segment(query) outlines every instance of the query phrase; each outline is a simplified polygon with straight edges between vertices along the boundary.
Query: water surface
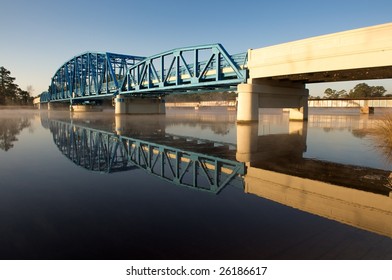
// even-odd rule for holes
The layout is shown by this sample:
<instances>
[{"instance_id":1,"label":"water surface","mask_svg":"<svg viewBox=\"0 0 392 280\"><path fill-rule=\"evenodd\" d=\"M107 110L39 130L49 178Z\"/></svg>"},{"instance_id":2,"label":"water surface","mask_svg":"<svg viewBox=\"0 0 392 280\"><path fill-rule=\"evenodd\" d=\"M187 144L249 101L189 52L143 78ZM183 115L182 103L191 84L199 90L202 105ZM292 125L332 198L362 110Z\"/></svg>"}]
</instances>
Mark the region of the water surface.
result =
<instances>
[{"instance_id":1,"label":"water surface","mask_svg":"<svg viewBox=\"0 0 392 280\"><path fill-rule=\"evenodd\" d=\"M261 111L259 124L254 127L236 127L235 112L217 111L168 110L167 116L137 116L115 117L113 112L96 113L89 115L40 111L18 111L0 110L0 259L392 259L392 238L386 234L391 227L377 225L369 229L352 225L346 220L337 221L292 205L288 206L264 197L263 187L269 189L268 184L258 180L254 186L247 178L246 171L256 169L284 174L289 182L313 174L324 174L323 170L359 170L366 180L361 190L355 190L356 183L343 187L361 193L366 192L381 199L388 198L388 189L382 186L392 166L375 148L367 130L379 116L365 116L353 113L340 113L312 112L308 123L289 123L286 114L275 110ZM140 152L133 162L128 160L130 147ZM337 176L323 176L332 179L331 185L343 185L334 181ZM234 175L230 178L229 173L236 168L240 164ZM376 185L370 190L365 190L367 185ZM240 170L243 164L245 174Z\"/></svg>"}]
</instances>

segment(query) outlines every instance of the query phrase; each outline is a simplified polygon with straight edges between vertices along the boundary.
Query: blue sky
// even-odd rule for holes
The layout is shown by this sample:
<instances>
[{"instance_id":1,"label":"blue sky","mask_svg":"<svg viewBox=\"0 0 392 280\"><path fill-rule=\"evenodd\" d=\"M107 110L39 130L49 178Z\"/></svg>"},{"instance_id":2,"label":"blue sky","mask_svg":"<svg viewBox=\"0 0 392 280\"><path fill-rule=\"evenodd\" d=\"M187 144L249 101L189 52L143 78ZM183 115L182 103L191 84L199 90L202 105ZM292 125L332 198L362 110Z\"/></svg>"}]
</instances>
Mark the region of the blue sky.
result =
<instances>
[{"instance_id":1,"label":"blue sky","mask_svg":"<svg viewBox=\"0 0 392 280\"><path fill-rule=\"evenodd\" d=\"M16 83L24 90L30 85L34 88L34 96L47 89L51 78L57 69L65 62L74 56L86 51L105 51L145 56L153 55L173 48L213 43L220 43L232 54L246 51L250 48L257 48L320 35L385 23L392 22L392 1L388 0L331 0L327 1L311 0L284 1L242 0L198 0L194 1L178 0L152 1L116 0L99 1L67 0L61 1L51 0L0 0L0 66L7 68L16 79ZM368 84L383 85L392 94L392 80L378 80ZM322 94L327 85L309 86L311 95ZM330 87L336 89L351 89L358 81L351 83L338 83Z\"/></svg>"}]
</instances>

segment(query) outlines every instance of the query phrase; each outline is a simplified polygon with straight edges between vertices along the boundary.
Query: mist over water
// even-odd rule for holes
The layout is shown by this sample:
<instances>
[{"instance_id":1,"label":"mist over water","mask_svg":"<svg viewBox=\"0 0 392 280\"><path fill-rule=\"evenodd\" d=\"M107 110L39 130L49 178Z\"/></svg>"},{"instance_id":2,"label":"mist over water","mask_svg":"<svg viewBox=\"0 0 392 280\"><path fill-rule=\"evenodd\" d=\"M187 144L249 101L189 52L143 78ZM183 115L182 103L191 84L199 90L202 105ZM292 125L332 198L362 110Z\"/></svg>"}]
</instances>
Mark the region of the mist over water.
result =
<instances>
[{"instance_id":1,"label":"mist over water","mask_svg":"<svg viewBox=\"0 0 392 280\"><path fill-rule=\"evenodd\" d=\"M297 197L301 204L280 203L267 192L278 185L254 174L281 174L289 187L285 190L293 190L308 179L311 183L300 187L312 189L315 193L338 185L338 191L387 201L383 213L391 212L387 189L383 185L392 168L391 163L376 149L370 131L382 114L362 115L349 111L310 111L308 123L290 123L287 115L279 110L261 110L258 125L246 127L236 126L234 112L219 110L178 110L170 109L165 116L115 116L112 111L87 115L63 112L28 110L0 110L0 259L392 259L392 241L388 224L366 228L373 218L363 211L364 220L333 219L320 212L311 212L301 206L311 203L304 195ZM331 181L319 186L315 182L324 178ZM241 164L246 165L245 174L240 173ZM296 200L294 192L288 199ZM238 174L229 178L234 169ZM349 178L336 183L337 178ZM250 160L241 163L240 157ZM345 212L355 211L352 207Z\"/></svg>"}]
</instances>

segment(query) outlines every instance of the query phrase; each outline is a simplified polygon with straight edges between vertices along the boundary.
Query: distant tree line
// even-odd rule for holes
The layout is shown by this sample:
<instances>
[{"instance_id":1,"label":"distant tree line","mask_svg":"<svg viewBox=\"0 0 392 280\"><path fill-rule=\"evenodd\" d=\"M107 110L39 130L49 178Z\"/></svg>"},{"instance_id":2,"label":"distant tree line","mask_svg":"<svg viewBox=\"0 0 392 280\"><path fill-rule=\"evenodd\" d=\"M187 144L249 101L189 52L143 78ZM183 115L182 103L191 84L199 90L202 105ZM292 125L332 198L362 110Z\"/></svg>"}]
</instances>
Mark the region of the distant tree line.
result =
<instances>
[{"instance_id":1,"label":"distant tree line","mask_svg":"<svg viewBox=\"0 0 392 280\"><path fill-rule=\"evenodd\" d=\"M388 96L392 96L391 94L389 94L383 95L386 93L386 89L382 86L369 86L368 84L364 83L359 83L352 89L348 92L345 90L336 90L329 88L326 89L324 93L324 98L330 99L343 98L370 98Z\"/></svg>"},{"instance_id":2,"label":"distant tree line","mask_svg":"<svg viewBox=\"0 0 392 280\"><path fill-rule=\"evenodd\" d=\"M14 83L15 79L14 77L11 77L11 72L2 66L0 68L0 105L33 105L33 99L27 91L20 89L18 85Z\"/></svg>"}]
</instances>

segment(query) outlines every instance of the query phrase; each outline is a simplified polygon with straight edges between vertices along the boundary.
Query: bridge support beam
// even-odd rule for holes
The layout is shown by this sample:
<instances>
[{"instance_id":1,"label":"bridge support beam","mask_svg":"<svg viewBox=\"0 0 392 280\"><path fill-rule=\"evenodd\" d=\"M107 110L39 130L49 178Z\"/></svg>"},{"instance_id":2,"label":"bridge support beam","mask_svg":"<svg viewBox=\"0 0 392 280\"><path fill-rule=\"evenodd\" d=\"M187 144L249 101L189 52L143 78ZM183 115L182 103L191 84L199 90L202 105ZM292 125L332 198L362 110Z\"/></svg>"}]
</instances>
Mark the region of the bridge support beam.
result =
<instances>
[{"instance_id":1,"label":"bridge support beam","mask_svg":"<svg viewBox=\"0 0 392 280\"><path fill-rule=\"evenodd\" d=\"M287 82L259 79L248 79L248 83L238 85L238 101L237 122L242 123L258 121L258 108L292 108L290 115L290 120L307 120L308 116L308 91L303 83Z\"/></svg>"},{"instance_id":2,"label":"bridge support beam","mask_svg":"<svg viewBox=\"0 0 392 280\"><path fill-rule=\"evenodd\" d=\"M103 111L103 107L100 105L96 105L78 104L72 104L74 105L70 105L70 111L73 112L99 112Z\"/></svg>"},{"instance_id":3,"label":"bridge support beam","mask_svg":"<svg viewBox=\"0 0 392 280\"><path fill-rule=\"evenodd\" d=\"M122 95L116 97L115 102L115 114L165 114L165 106L164 99L158 98L150 98L132 97L120 96Z\"/></svg>"}]
</instances>

